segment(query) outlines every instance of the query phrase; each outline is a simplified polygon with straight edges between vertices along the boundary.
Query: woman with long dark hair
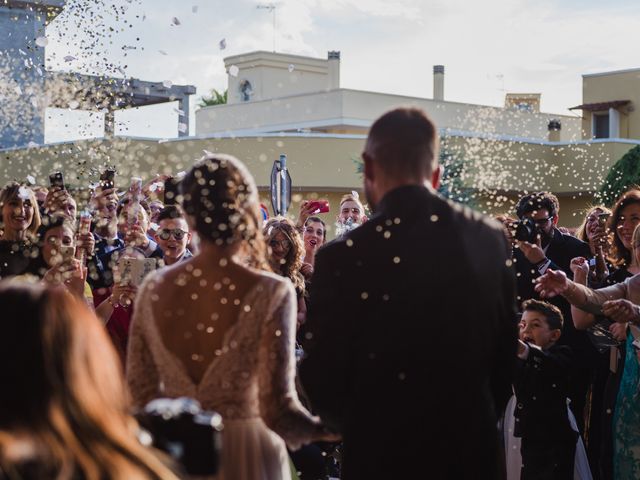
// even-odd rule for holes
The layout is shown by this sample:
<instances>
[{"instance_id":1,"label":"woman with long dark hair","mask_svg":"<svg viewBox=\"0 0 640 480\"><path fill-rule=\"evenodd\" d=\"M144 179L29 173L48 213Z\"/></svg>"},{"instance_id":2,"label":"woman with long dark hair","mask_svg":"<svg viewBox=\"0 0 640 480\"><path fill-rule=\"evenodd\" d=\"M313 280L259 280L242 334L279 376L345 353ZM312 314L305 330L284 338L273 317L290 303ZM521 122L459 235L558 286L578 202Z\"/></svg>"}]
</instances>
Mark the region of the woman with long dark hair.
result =
<instances>
[{"instance_id":1,"label":"woman with long dark hair","mask_svg":"<svg viewBox=\"0 0 640 480\"><path fill-rule=\"evenodd\" d=\"M2 331L0 338L0 385L4 386L0 400L0 478L17 479L103 480L172 479L176 478L152 452L138 442L136 423L130 415L125 385L116 355L100 323L82 300L71 294L63 287L46 287L41 284L29 284L10 281L0 285L0 304Z\"/></svg>"}]
</instances>

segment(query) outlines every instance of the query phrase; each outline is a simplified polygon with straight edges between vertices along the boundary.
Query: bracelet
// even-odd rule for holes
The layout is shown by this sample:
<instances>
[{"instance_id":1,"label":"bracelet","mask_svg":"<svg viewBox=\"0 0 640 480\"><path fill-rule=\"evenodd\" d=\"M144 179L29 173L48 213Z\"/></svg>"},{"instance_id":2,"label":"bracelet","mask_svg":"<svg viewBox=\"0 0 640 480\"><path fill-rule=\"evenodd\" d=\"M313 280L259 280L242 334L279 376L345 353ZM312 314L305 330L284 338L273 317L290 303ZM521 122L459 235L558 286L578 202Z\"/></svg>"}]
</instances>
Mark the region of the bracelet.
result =
<instances>
[{"instance_id":1,"label":"bracelet","mask_svg":"<svg viewBox=\"0 0 640 480\"><path fill-rule=\"evenodd\" d=\"M114 305L113 299L113 295L109 295L109 297L107 297L107 301L112 307L114 309L118 308L120 305L119 303L115 303Z\"/></svg>"}]
</instances>

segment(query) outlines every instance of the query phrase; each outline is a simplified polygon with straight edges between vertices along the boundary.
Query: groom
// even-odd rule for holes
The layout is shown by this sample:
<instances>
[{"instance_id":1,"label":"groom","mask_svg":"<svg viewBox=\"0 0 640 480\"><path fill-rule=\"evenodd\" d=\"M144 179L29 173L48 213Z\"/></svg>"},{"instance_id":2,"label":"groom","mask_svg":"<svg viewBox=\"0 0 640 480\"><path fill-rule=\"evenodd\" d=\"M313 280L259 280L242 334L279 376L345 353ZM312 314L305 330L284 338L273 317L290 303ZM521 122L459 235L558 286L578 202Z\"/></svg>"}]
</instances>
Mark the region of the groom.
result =
<instances>
[{"instance_id":1,"label":"groom","mask_svg":"<svg viewBox=\"0 0 640 480\"><path fill-rule=\"evenodd\" d=\"M305 350L307 354L300 371L302 383L314 409L328 427L343 434L343 479L427 478L432 479L496 479L502 476L496 422L510 394L511 373L516 357L515 277L510 266L507 243L499 225L479 214L446 201L435 192L440 178L436 127L422 110L402 107L384 114L372 125L362 156L364 163L364 187L368 202L375 214L369 221L318 252L310 293Z\"/></svg>"}]
</instances>

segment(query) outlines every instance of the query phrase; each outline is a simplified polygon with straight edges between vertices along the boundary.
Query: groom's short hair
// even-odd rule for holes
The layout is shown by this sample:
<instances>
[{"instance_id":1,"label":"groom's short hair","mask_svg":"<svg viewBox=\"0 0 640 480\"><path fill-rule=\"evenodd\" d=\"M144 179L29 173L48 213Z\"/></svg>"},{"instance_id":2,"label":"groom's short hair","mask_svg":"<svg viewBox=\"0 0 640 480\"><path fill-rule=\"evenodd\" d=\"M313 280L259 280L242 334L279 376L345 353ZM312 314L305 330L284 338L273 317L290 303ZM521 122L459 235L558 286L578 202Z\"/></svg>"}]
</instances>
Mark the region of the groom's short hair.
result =
<instances>
[{"instance_id":1,"label":"groom's short hair","mask_svg":"<svg viewBox=\"0 0 640 480\"><path fill-rule=\"evenodd\" d=\"M435 125L422 109L406 107L392 110L386 113L376 120L369 131L367 142L367 151L372 158L389 177L415 177L430 176L437 166L438 144L437 130Z\"/></svg>"}]
</instances>

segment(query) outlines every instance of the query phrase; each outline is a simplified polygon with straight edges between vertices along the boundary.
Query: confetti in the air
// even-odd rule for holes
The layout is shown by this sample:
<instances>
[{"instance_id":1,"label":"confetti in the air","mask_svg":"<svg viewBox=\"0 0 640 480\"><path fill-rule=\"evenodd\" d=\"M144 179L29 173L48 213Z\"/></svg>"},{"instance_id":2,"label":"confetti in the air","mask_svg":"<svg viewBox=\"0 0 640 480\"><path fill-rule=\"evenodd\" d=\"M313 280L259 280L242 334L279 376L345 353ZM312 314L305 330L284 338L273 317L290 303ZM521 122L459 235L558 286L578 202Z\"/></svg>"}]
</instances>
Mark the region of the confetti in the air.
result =
<instances>
[{"instance_id":1,"label":"confetti in the air","mask_svg":"<svg viewBox=\"0 0 640 480\"><path fill-rule=\"evenodd\" d=\"M198 12L198 7L199 9L198 5L193 5L192 8L192 13L194 13L194 14Z\"/></svg>"},{"instance_id":2,"label":"confetti in the air","mask_svg":"<svg viewBox=\"0 0 640 480\"><path fill-rule=\"evenodd\" d=\"M226 39L224 38L219 41L219 49L222 50L226 49Z\"/></svg>"},{"instance_id":3,"label":"confetti in the air","mask_svg":"<svg viewBox=\"0 0 640 480\"><path fill-rule=\"evenodd\" d=\"M229 74L234 77L238 77L237 76L239 72L239 68L235 65L233 65L229 67Z\"/></svg>"},{"instance_id":4,"label":"confetti in the air","mask_svg":"<svg viewBox=\"0 0 640 480\"><path fill-rule=\"evenodd\" d=\"M176 17L173 17L172 21L172 25L177 26L181 25L181 24L180 20Z\"/></svg>"},{"instance_id":5,"label":"confetti in the air","mask_svg":"<svg viewBox=\"0 0 640 480\"><path fill-rule=\"evenodd\" d=\"M170 89L173 85L173 84L170 80L166 80L162 83L165 88Z\"/></svg>"},{"instance_id":6,"label":"confetti in the air","mask_svg":"<svg viewBox=\"0 0 640 480\"><path fill-rule=\"evenodd\" d=\"M292 64L291 63L288 67L288 70L290 73L294 71L295 70L295 66Z\"/></svg>"},{"instance_id":7,"label":"confetti in the air","mask_svg":"<svg viewBox=\"0 0 640 480\"><path fill-rule=\"evenodd\" d=\"M40 37L38 37L35 42L37 46L42 47L43 47L47 46L48 42L48 40L46 37L42 36Z\"/></svg>"}]
</instances>

